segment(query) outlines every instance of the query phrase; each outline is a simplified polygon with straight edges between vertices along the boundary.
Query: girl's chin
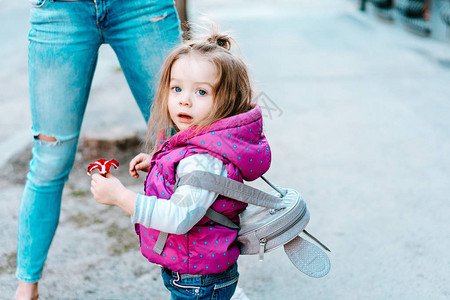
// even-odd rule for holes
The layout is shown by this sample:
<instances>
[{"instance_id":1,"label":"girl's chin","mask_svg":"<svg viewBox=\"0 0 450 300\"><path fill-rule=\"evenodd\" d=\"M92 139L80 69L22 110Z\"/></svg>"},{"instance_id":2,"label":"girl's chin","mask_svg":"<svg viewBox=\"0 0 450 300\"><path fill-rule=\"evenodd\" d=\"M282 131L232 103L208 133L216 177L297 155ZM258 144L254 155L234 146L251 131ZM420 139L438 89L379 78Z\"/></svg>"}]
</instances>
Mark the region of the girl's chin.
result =
<instances>
[{"instance_id":1,"label":"girl's chin","mask_svg":"<svg viewBox=\"0 0 450 300\"><path fill-rule=\"evenodd\" d=\"M183 131L191 127L195 126L193 120L185 121L181 121L179 119L177 123L173 122L173 125L174 123L176 129L178 132Z\"/></svg>"},{"instance_id":2,"label":"girl's chin","mask_svg":"<svg viewBox=\"0 0 450 300\"><path fill-rule=\"evenodd\" d=\"M186 124L182 123L183 124L179 124L176 126L179 132L183 131L192 126L190 124Z\"/></svg>"}]
</instances>

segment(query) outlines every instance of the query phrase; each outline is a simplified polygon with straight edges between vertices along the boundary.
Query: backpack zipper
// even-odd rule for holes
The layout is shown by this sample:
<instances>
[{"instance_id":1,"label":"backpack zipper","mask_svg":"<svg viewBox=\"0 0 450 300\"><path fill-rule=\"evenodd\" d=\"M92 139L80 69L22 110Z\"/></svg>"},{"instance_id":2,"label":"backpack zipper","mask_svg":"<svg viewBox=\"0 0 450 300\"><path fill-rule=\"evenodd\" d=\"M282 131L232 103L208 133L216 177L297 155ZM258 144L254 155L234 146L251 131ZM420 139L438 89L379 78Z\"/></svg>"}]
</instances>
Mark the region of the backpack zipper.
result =
<instances>
[{"instance_id":1,"label":"backpack zipper","mask_svg":"<svg viewBox=\"0 0 450 300\"><path fill-rule=\"evenodd\" d=\"M260 239L259 254L259 261L263 262L264 254L266 249L266 245L268 241L281 235L290 229L298 223L296 222L305 216L307 210L306 207L306 203L303 208L299 214L295 217L294 221L277 231L271 234L270 235Z\"/></svg>"}]
</instances>

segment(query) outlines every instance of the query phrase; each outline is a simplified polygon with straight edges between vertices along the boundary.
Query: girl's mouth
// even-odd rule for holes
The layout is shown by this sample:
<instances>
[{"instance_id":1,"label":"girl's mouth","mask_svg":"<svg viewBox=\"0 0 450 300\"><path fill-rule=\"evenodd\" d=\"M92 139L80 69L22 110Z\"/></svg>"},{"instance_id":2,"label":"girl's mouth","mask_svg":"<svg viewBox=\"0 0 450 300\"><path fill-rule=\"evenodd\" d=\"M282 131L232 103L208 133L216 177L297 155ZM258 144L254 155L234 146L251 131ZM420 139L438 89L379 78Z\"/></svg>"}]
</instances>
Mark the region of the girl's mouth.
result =
<instances>
[{"instance_id":1,"label":"girl's mouth","mask_svg":"<svg viewBox=\"0 0 450 300\"><path fill-rule=\"evenodd\" d=\"M185 123L189 123L191 122L193 118L189 115L184 113L180 113L177 115L180 121L180 122Z\"/></svg>"}]
</instances>

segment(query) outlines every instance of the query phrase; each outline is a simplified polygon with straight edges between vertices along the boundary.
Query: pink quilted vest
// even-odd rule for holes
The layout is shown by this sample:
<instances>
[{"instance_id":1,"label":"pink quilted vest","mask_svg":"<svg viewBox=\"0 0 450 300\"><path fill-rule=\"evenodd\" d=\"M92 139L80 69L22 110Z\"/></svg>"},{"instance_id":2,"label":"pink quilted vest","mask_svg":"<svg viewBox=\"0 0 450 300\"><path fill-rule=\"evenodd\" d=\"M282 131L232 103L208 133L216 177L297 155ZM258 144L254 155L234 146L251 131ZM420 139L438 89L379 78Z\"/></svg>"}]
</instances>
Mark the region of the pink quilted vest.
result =
<instances>
[{"instance_id":1,"label":"pink quilted vest","mask_svg":"<svg viewBox=\"0 0 450 300\"><path fill-rule=\"evenodd\" d=\"M155 196L161 199L170 199L176 182L176 169L179 161L191 155L202 153L206 153L222 160L227 172L227 177L241 182L254 180L262 175L269 169L271 160L271 152L263 131L261 109L258 105L251 110L245 113L220 120L214 123L206 129L196 132L191 128L177 134L162 144L160 149L153 156L150 169L145 182L145 194L149 196ZM227 228L212 221L205 216L188 233L180 235L169 234L163 251L160 255L154 252L153 248L159 235L159 231L145 227L139 224L135 225L136 231L140 238L140 246L142 254L150 261L184 274L208 274L222 272L235 263L239 255L239 249L235 242L237 231ZM212 205L212 209L226 216L235 223L239 222L239 214L246 208L247 204L231 199L219 196Z\"/></svg>"}]
</instances>

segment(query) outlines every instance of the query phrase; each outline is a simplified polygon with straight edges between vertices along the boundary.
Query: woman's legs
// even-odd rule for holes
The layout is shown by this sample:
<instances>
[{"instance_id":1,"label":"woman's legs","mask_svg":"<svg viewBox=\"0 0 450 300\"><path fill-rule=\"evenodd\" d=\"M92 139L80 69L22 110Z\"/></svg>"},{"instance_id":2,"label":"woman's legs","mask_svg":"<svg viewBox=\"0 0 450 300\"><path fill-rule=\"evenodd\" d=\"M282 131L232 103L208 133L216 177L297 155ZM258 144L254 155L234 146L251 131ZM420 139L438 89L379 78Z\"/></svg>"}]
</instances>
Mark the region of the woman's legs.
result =
<instances>
[{"instance_id":1,"label":"woman's legs","mask_svg":"<svg viewBox=\"0 0 450 300\"><path fill-rule=\"evenodd\" d=\"M31 9L31 28L29 36L29 87L34 139L30 167L20 205L17 254L17 266L16 275L20 281L17 293L19 298L21 288L32 287L37 288L37 284L31 285L22 283L35 283L39 280L46 257L59 220L62 190L74 162L79 133L97 60L98 49L101 43L101 36L98 31L93 16L94 11L91 3L83 1L75 2L54 2L46 1L41 7Z\"/></svg>"},{"instance_id":2,"label":"woman's legs","mask_svg":"<svg viewBox=\"0 0 450 300\"><path fill-rule=\"evenodd\" d=\"M96 6L92 1L56 2L41 0L43 5L39 8L32 8L29 54L29 74L34 143L32 152L33 156L19 211L19 226L16 275L20 281L16 295L19 299L24 291L28 292L28 299L37 294L37 285L59 218L62 190L74 162L79 133L97 60L98 48L102 42L109 42L117 54L130 87L144 116L147 121L158 71L168 50L180 41L178 22L172 1L137 1L97 0Z\"/></svg>"},{"instance_id":3,"label":"woman's legs","mask_svg":"<svg viewBox=\"0 0 450 300\"><path fill-rule=\"evenodd\" d=\"M105 42L110 44L117 56L129 86L145 120L149 120L150 108L159 78L159 71L164 60L172 48L181 42L181 33L178 19L173 0L148 1L144 0L131 1L109 0L107 6L108 11L107 22L108 26L104 30ZM122 14L124 10L128 14Z\"/></svg>"}]
</instances>

